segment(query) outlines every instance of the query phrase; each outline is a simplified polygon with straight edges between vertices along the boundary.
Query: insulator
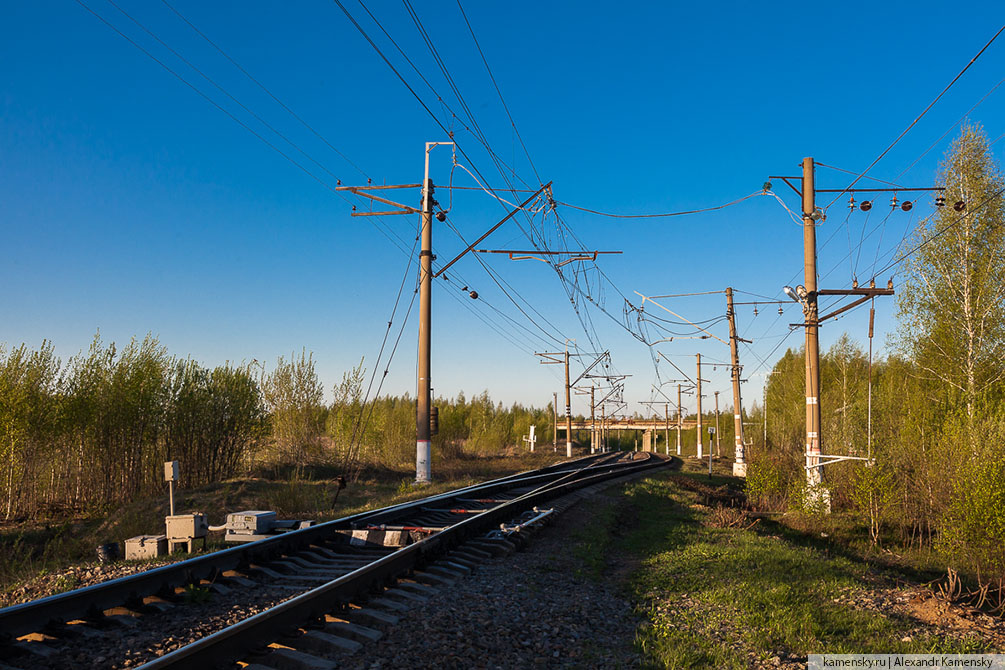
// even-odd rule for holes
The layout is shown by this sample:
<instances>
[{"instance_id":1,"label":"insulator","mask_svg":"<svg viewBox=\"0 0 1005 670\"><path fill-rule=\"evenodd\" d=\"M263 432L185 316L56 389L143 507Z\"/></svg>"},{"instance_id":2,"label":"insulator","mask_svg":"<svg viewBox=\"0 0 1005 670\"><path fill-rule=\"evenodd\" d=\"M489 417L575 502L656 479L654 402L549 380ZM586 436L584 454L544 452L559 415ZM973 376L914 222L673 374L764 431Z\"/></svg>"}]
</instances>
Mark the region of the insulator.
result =
<instances>
[{"instance_id":1,"label":"insulator","mask_svg":"<svg viewBox=\"0 0 1005 670\"><path fill-rule=\"evenodd\" d=\"M910 201L904 201L901 206L901 209L906 212L910 211L913 207L913 203Z\"/></svg>"},{"instance_id":2,"label":"insulator","mask_svg":"<svg viewBox=\"0 0 1005 670\"><path fill-rule=\"evenodd\" d=\"M478 295L477 291L472 290L469 294L469 295L471 298L472 299L478 299Z\"/></svg>"},{"instance_id":3,"label":"insulator","mask_svg":"<svg viewBox=\"0 0 1005 670\"><path fill-rule=\"evenodd\" d=\"M848 207L853 210L856 208L856 202L853 196L852 196L849 201Z\"/></svg>"},{"instance_id":4,"label":"insulator","mask_svg":"<svg viewBox=\"0 0 1005 670\"><path fill-rule=\"evenodd\" d=\"M861 211L869 211L872 207L872 202L867 200L861 203L860 206Z\"/></svg>"},{"instance_id":5,"label":"insulator","mask_svg":"<svg viewBox=\"0 0 1005 670\"><path fill-rule=\"evenodd\" d=\"M941 207L945 206L945 197L941 196L938 196L935 201L935 203L937 207Z\"/></svg>"},{"instance_id":6,"label":"insulator","mask_svg":"<svg viewBox=\"0 0 1005 670\"><path fill-rule=\"evenodd\" d=\"M758 314L758 310L756 306L756 304L753 309L753 315L756 317Z\"/></svg>"},{"instance_id":7,"label":"insulator","mask_svg":"<svg viewBox=\"0 0 1005 670\"><path fill-rule=\"evenodd\" d=\"M898 203L898 200L896 194L894 194L891 199L891 207L896 208Z\"/></svg>"},{"instance_id":8,"label":"insulator","mask_svg":"<svg viewBox=\"0 0 1005 670\"><path fill-rule=\"evenodd\" d=\"M955 211L960 212L964 211L966 207L966 203L965 202L961 200L956 202L953 207Z\"/></svg>"},{"instance_id":9,"label":"insulator","mask_svg":"<svg viewBox=\"0 0 1005 670\"><path fill-rule=\"evenodd\" d=\"M778 308L778 314L781 315L783 314L783 309L780 305Z\"/></svg>"},{"instance_id":10,"label":"insulator","mask_svg":"<svg viewBox=\"0 0 1005 670\"><path fill-rule=\"evenodd\" d=\"M436 217L438 221L442 222L446 220L446 214L444 211L440 211L436 213Z\"/></svg>"}]
</instances>

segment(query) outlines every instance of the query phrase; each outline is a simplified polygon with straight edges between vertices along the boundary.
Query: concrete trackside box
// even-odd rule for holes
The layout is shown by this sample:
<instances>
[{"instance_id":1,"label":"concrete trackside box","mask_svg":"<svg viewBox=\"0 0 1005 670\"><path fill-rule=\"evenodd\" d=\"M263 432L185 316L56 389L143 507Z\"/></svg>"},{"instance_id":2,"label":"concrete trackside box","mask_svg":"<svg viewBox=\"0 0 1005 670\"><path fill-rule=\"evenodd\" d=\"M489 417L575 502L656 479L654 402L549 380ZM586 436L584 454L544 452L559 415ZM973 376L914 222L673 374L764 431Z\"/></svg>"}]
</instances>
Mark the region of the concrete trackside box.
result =
<instances>
[{"instance_id":1,"label":"concrete trackside box","mask_svg":"<svg viewBox=\"0 0 1005 670\"><path fill-rule=\"evenodd\" d=\"M125 540L125 556L126 560L154 558L167 554L167 539L165 535L140 535Z\"/></svg>"}]
</instances>

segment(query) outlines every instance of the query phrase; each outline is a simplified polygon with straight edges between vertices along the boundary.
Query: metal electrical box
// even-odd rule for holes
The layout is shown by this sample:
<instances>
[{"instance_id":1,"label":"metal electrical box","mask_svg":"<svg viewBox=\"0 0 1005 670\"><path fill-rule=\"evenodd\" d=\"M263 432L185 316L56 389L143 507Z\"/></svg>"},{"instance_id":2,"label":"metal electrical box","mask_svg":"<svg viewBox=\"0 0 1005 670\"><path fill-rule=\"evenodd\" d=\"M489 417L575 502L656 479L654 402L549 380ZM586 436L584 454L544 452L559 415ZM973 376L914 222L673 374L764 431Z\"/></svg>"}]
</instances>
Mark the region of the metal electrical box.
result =
<instances>
[{"instance_id":1,"label":"metal electrical box","mask_svg":"<svg viewBox=\"0 0 1005 670\"><path fill-rule=\"evenodd\" d=\"M177 461L164 462L164 480L168 482L174 482L179 481L180 477L179 462Z\"/></svg>"},{"instance_id":2,"label":"metal electrical box","mask_svg":"<svg viewBox=\"0 0 1005 670\"><path fill-rule=\"evenodd\" d=\"M276 513L272 511L256 511L252 510L228 514L226 524L227 532L239 534L261 534L270 532L276 520Z\"/></svg>"},{"instance_id":3,"label":"metal electrical box","mask_svg":"<svg viewBox=\"0 0 1005 670\"><path fill-rule=\"evenodd\" d=\"M205 537L208 532L208 522L205 514L194 513L196 514L189 514L169 516L165 517L166 525L167 537L172 540L177 540Z\"/></svg>"},{"instance_id":4,"label":"metal electrical box","mask_svg":"<svg viewBox=\"0 0 1005 670\"><path fill-rule=\"evenodd\" d=\"M307 520L278 520L274 511L253 510L227 514L225 542L251 542L271 537L277 534L298 530L313 525L313 521Z\"/></svg>"},{"instance_id":5,"label":"metal electrical box","mask_svg":"<svg viewBox=\"0 0 1005 670\"><path fill-rule=\"evenodd\" d=\"M125 540L125 556L126 560L154 558L167 554L167 539L165 535L139 535Z\"/></svg>"}]
</instances>

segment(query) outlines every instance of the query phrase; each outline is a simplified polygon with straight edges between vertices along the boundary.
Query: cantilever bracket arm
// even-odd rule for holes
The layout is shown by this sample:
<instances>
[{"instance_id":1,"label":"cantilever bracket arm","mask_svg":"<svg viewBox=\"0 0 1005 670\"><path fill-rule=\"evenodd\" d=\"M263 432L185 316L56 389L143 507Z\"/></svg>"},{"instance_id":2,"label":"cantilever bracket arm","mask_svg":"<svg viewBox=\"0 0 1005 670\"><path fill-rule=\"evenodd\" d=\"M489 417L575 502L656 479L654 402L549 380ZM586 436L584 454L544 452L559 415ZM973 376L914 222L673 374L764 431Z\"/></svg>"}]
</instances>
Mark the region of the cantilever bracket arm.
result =
<instances>
[{"instance_id":1,"label":"cantilever bracket arm","mask_svg":"<svg viewBox=\"0 0 1005 670\"><path fill-rule=\"evenodd\" d=\"M418 213L419 210L370 193L366 191L371 188L381 188L379 187L357 187L349 186L347 187L337 187L336 190L346 190L356 195L366 197L372 200L396 207L400 211L394 211L374 213L373 214L387 215L398 214L411 214ZM370 213L353 213L352 216L364 216ZM412 186L412 185L397 187L383 187L386 188L398 188Z\"/></svg>"},{"instance_id":2,"label":"cantilever bracket arm","mask_svg":"<svg viewBox=\"0 0 1005 670\"><path fill-rule=\"evenodd\" d=\"M448 268L473 249L477 245L511 218L518 212L535 199L544 191L550 187L552 183L549 181L496 224L449 262L445 265L437 272L432 275L433 279L444 273Z\"/></svg>"},{"instance_id":3,"label":"cantilever bracket arm","mask_svg":"<svg viewBox=\"0 0 1005 670\"><path fill-rule=\"evenodd\" d=\"M805 470L821 469L827 465L844 461L854 460L863 461L870 466L875 463L875 459L870 457L847 456L829 455L820 455L816 458L821 459L816 465L808 465L804 466ZM829 460L821 460L823 459L831 459Z\"/></svg>"},{"instance_id":4,"label":"cantilever bracket arm","mask_svg":"<svg viewBox=\"0 0 1005 670\"><path fill-rule=\"evenodd\" d=\"M598 364L604 359L609 357L609 352L605 351L580 374L570 385L571 386L575 386L580 381Z\"/></svg>"}]
</instances>

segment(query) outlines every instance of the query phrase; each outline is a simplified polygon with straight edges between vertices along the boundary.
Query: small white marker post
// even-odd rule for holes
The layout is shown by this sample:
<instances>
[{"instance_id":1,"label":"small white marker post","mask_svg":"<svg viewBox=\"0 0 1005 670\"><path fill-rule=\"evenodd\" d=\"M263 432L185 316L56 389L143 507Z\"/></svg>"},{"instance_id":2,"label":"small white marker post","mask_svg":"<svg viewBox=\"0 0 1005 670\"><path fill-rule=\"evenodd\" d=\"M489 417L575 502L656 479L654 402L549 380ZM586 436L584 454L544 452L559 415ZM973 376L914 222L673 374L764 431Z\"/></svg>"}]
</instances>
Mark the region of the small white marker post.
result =
<instances>
[{"instance_id":1,"label":"small white marker post","mask_svg":"<svg viewBox=\"0 0 1005 670\"><path fill-rule=\"evenodd\" d=\"M708 454L709 478L712 479L712 436L716 434L716 430L714 426L710 426L708 429L708 433L710 437L710 440Z\"/></svg>"},{"instance_id":2,"label":"small white marker post","mask_svg":"<svg viewBox=\"0 0 1005 670\"><path fill-rule=\"evenodd\" d=\"M174 483L179 480L179 462L177 461L164 462L164 478L169 484L169 501L170 517L175 515L174 497L173 493Z\"/></svg>"},{"instance_id":3,"label":"small white marker post","mask_svg":"<svg viewBox=\"0 0 1005 670\"><path fill-rule=\"evenodd\" d=\"M536 426L532 424L529 429L529 438L526 436L523 437L523 441L529 443L529 449L532 454L535 450L536 440L535 429L536 431Z\"/></svg>"}]
</instances>

